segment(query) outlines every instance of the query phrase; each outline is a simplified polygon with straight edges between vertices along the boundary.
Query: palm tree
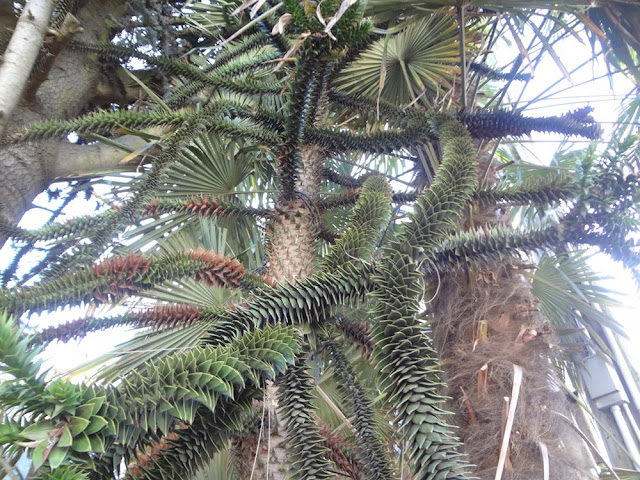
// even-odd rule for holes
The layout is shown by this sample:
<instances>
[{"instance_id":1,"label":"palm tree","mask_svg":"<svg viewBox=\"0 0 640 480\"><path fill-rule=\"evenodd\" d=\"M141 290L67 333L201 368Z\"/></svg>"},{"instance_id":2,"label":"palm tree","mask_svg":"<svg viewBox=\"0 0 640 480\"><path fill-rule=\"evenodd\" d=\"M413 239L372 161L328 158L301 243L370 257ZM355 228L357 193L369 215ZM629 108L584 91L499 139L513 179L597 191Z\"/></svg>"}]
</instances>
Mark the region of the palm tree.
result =
<instances>
[{"instance_id":1,"label":"palm tree","mask_svg":"<svg viewBox=\"0 0 640 480\"><path fill-rule=\"evenodd\" d=\"M148 89L154 106L97 113L68 121L37 123L7 138L9 143L65 138L69 133L116 142L120 130L147 139L150 157L139 175L113 187L120 205L99 214L29 232L3 221L2 233L19 241L56 243L36 284L2 290L0 304L11 315L54 310L62 306L113 304L130 297L153 299L154 305L111 318L86 318L29 335L12 316L2 318L0 364L14 378L1 390L2 403L8 407L1 439L12 456L30 447L39 476L55 478L98 478L115 476L125 461L128 477L189 478L231 444L245 473L257 464L268 478L327 478L335 474L389 479L393 471L409 471L414 478L468 478L472 473L448 422L439 363L420 311L424 285L450 282L457 268L481 265L515 252L591 243L635 267L626 229L611 238L603 228L604 213L630 197L635 203L636 179L609 182L610 165L593 165L580 178L589 188L568 179L515 183L508 188L477 187L478 154L474 142L539 130L594 137L598 128L586 114L533 120L515 112L444 112L426 108L445 85L456 86L457 33L453 15L422 15L406 25L386 24L400 33L379 41L360 5L281 3L273 6L260 1L249 16L250 5L196 5L188 16L206 50L186 62L118 46L73 42L73 49L114 61L141 60L180 81L163 100ZM125 349L137 351L101 371L102 381L90 386L47 380L34 359L43 344L123 324L142 331ZM561 201L567 204L557 223L536 231L501 230L458 233L463 213L473 204L517 203L547 205ZM418 190L394 193L384 175L351 176L350 163L398 164L403 157L426 162ZM314 414L314 380L309 366L338 390L336 407L352 431L341 439L328 434ZM418 45L438 55L419 70L407 64L407 49ZM391 87L370 87L385 58ZM411 210L397 208L390 223L392 201L399 206L413 201ZM352 344L364 352L354 369ZM152 255L141 255L140 249L156 241ZM599 204L589 194L594 187L604 194ZM394 188L403 179L386 172ZM383 435L389 421L396 431Z\"/></svg>"}]
</instances>

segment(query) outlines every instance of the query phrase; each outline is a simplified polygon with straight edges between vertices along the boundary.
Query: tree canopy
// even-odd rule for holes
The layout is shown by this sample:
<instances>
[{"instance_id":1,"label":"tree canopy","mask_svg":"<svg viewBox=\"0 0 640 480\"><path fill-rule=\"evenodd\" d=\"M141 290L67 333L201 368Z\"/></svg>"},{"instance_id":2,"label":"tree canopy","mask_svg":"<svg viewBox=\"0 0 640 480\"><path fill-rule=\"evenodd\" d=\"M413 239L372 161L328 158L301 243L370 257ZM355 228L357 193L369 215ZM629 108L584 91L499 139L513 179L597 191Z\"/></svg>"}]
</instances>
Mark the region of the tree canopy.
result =
<instances>
[{"instance_id":1,"label":"tree canopy","mask_svg":"<svg viewBox=\"0 0 640 480\"><path fill-rule=\"evenodd\" d=\"M608 56L609 68L637 78L637 31L640 9L632 3L613 1L592 8L589 2L488 2L285 1L275 4L261 0L244 2L108 4L109 18L96 21L94 2L55 2L49 28L25 86L24 103L8 121L0 152L27 187L19 201L0 203L0 238L9 239L17 250L0 290L0 369L6 378L0 389L4 418L0 431L4 473L27 449L38 479L193 478L227 459L220 478L280 478L318 479L331 477L443 479L490 478L508 468L514 478L531 478L545 467L528 452L542 443L555 477L580 478L590 467L583 454L559 446L568 439L560 428L528 437L526 419L519 415L511 444L507 418L492 402L524 371L524 384L548 405L562 415L572 408L564 398L555 401L552 378L568 370L549 320L539 318L526 272L530 255L555 262L552 271L577 272L584 266L581 248L595 247L637 273L638 133L621 125L636 122L633 101L608 145L558 157L552 167L526 165L515 151L499 150L500 141L542 132L596 141L603 132L586 107L545 118L503 103L509 84L529 81L531 68L547 55L570 77L553 47L565 37L581 35ZM94 379L78 384L49 374L38 357L48 343L82 338L91 332L125 327L136 335L104 359ZM592 304L603 295L581 276L575 305L567 294L541 307L551 313L559 303L570 313L559 319L580 340L598 348L597 323L606 319ZM66 180L60 207L43 228L27 229L15 224L31 194L54 178ZM80 105L51 90L66 61L95 79L78 79ZM57 222L69 201L81 194L101 196L99 212ZM86 310L82 317L48 328L33 328L26 320L34 313L77 310ZM520 52L510 65L495 67L487 59L507 31ZM504 430L484 439L470 434L481 422L493 428L504 419ZM29 273L17 273L22 257L42 252ZM498 349L512 371L501 378ZM483 282L494 288L477 297L473 286ZM493 324L474 317L473 309L496 318ZM488 307L486 298L499 294L509 297ZM505 217L518 209L522 221L515 225ZM465 421L461 440L452 425ZM447 382L461 388L454 394L445 390Z\"/></svg>"}]
</instances>

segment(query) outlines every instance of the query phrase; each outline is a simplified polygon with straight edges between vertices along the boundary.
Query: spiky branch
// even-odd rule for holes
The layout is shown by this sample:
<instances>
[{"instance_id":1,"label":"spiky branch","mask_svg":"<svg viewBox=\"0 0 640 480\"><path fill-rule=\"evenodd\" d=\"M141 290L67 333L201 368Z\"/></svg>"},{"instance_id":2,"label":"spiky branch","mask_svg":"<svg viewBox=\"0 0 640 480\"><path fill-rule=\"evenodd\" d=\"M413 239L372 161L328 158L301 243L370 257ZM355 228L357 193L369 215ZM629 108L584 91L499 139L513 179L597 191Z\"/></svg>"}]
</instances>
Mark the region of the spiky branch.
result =
<instances>
[{"instance_id":1,"label":"spiky branch","mask_svg":"<svg viewBox=\"0 0 640 480\"><path fill-rule=\"evenodd\" d=\"M437 358L427 341L417 317L418 301L422 294L419 269L416 260L422 260L433 255L432 250L451 228L455 228L463 206L469 203L476 181L476 153L468 133L460 123L450 118L441 117L438 127L443 148L443 162L433 185L420 196L415 204L412 219L397 242L391 246L383 258L374 277L377 287L373 295L378 301L373 311L375 324L372 336L374 347L372 359L383 379L383 391L397 413L397 421L402 427L415 477L419 479L439 478L464 479L468 470L466 463L455 447L459 444L443 418L448 414L443 409L445 400L439 393L441 386Z\"/></svg>"},{"instance_id":2,"label":"spiky branch","mask_svg":"<svg viewBox=\"0 0 640 480\"><path fill-rule=\"evenodd\" d=\"M245 270L238 261L218 255L210 251L199 250L190 252L174 254L163 257L147 257L132 254L126 257L116 257L67 275L39 283L30 287L21 287L0 291L0 306L13 313L40 310L51 310L62 305L76 305L92 301L97 303L112 302L122 298L127 295L133 295L161 284L168 280L191 276L210 285L238 287Z\"/></svg>"},{"instance_id":3,"label":"spiky branch","mask_svg":"<svg viewBox=\"0 0 640 480\"><path fill-rule=\"evenodd\" d=\"M214 348L209 346L172 354L159 361L147 362L142 369L132 373L117 387L87 387L57 380L47 385L31 364L31 359L40 351L30 349L16 350L19 344L14 337L19 334L11 320L0 317L0 330L9 341L0 344L0 370L15 377L16 382L7 386L0 394L4 405L17 407L21 412L31 414L29 426L24 427L16 426L17 430L14 434L23 439L39 442L33 457L36 468L44 464L53 471L63 463L91 462L90 454L103 454L117 465L124 454L135 453L137 446L148 444L156 433L167 435L180 426L179 420L193 425L199 408L203 408L215 413L220 403L225 406L227 397L251 398L261 387L264 380L271 379L284 372L293 361L298 348L296 335L291 328L279 326L249 333L225 347ZM231 407L232 412L244 403L240 402ZM140 461L141 468L152 462ZM21 343L30 343L28 336Z\"/></svg>"}]
</instances>

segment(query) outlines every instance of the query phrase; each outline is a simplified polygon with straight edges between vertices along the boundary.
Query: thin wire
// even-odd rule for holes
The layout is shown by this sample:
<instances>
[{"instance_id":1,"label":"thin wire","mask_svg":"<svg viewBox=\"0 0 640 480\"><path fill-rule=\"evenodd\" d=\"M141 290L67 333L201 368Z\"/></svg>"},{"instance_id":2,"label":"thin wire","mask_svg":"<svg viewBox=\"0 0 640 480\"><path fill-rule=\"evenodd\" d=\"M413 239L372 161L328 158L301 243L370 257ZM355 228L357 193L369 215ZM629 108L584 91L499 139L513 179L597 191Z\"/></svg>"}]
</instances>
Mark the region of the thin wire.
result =
<instances>
[{"instance_id":1,"label":"thin wire","mask_svg":"<svg viewBox=\"0 0 640 480\"><path fill-rule=\"evenodd\" d=\"M617 99L613 98L594 98L590 99L586 98L583 100L575 100L570 102L554 103L551 105L539 105L527 108L527 111L530 111L540 109L548 109L554 107L558 107L568 105L574 105L578 104L587 103L610 102ZM555 99L550 98L546 101L555 101ZM601 121L597 123L602 123ZM619 97L622 99L623 97Z\"/></svg>"},{"instance_id":2,"label":"thin wire","mask_svg":"<svg viewBox=\"0 0 640 480\"><path fill-rule=\"evenodd\" d=\"M266 472L266 479L269 480L269 470L271 455L271 438L272 434L271 429L271 403L269 403L269 409L267 412L267 420L268 424L267 433L268 433L267 438L267 451ZM267 393L265 390L265 394Z\"/></svg>"},{"instance_id":3,"label":"thin wire","mask_svg":"<svg viewBox=\"0 0 640 480\"><path fill-rule=\"evenodd\" d=\"M432 297L427 301L425 303L429 304L430 303L436 298L441 288L442 283L441 280L440 274L436 264L431 260L429 259L424 259L427 260L432 264L435 271L437 275L437 280L438 282L437 286L436 291Z\"/></svg>"},{"instance_id":4,"label":"thin wire","mask_svg":"<svg viewBox=\"0 0 640 480\"><path fill-rule=\"evenodd\" d=\"M602 97L610 99L623 99L628 95L624 94L620 94L610 93L608 94L580 94L572 95L556 96L552 99L548 98L538 101L540 102L544 101L561 100L567 100L581 98L600 98ZM515 101L511 102L503 102L502 105L507 107L516 103Z\"/></svg>"},{"instance_id":5,"label":"thin wire","mask_svg":"<svg viewBox=\"0 0 640 480\"><path fill-rule=\"evenodd\" d=\"M529 106L535 102L542 101L548 101L555 95L580 86L605 78L610 77L611 73L607 73L586 80L567 87L562 88L554 92L548 93L555 87L567 79L563 77L559 79L531 100L526 101L525 105L520 109L529 109ZM569 72L571 74L576 72L588 64L592 60L590 59ZM630 71L630 68L625 68L613 73L625 73ZM639 64L634 66L640 66Z\"/></svg>"},{"instance_id":6,"label":"thin wire","mask_svg":"<svg viewBox=\"0 0 640 480\"><path fill-rule=\"evenodd\" d=\"M260 444L263 431L264 423L264 419L266 403L266 390L263 395L263 408L261 420L261 424L257 443L256 452L254 458L254 460L250 477L250 480L254 479L253 478L257 463L260 448Z\"/></svg>"},{"instance_id":7,"label":"thin wire","mask_svg":"<svg viewBox=\"0 0 640 480\"><path fill-rule=\"evenodd\" d=\"M532 140L505 140L501 142L504 144L513 144L536 143L587 143L606 144L610 142L604 139L602 140L574 140L566 141L562 139L556 140L536 140L530 139Z\"/></svg>"},{"instance_id":8,"label":"thin wire","mask_svg":"<svg viewBox=\"0 0 640 480\"><path fill-rule=\"evenodd\" d=\"M113 353L119 354L118 355L122 354L137 353L151 353L165 351L173 351L180 350L185 351L193 347L171 347L169 348L148 349L132 350L119 350Z\"/></svg>"}]
</instances>

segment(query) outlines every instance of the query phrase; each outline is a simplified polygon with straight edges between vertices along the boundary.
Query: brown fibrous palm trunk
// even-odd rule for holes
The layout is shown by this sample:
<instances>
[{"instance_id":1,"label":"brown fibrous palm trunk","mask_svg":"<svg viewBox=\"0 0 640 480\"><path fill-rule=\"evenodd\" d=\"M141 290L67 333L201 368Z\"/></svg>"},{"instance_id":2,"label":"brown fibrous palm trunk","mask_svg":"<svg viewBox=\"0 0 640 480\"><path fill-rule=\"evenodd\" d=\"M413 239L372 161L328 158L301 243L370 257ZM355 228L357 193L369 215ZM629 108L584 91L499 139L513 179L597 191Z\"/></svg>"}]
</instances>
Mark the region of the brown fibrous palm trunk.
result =
<instances>
[{"instance_id":1,"label":"brown fibrous palm trunk","mask_svg":"<svg viewBox=\"0 0 640 480\"><path fill-rule=\"evenodd\" d=\"M536 268L517 257L511 257L502 262L441 273L435 281L438 285L437 293L430 304L434 317L433 342L442 362L447 395L451 398L449 409L454 412L459 437L463 442L470 462L477 466L475 474L482 480L494 480L504 439L510 403L515 400L514 383L515 366L522 368L522 382L517 393L514 423L510 434L502 478L512 480L543 479L547 467L550 479L574 480L588 478L589 458L581 439L559 414L570 418L573 412L561 379L562 372L557 361L562 355L554 329L540 311L530 282L523 272ZM494 205L475 210L466 219L462 228L508 226L509 220L501 209ZM480 159L487 156L481 152Z\"/></svg>"}]
</instances>

